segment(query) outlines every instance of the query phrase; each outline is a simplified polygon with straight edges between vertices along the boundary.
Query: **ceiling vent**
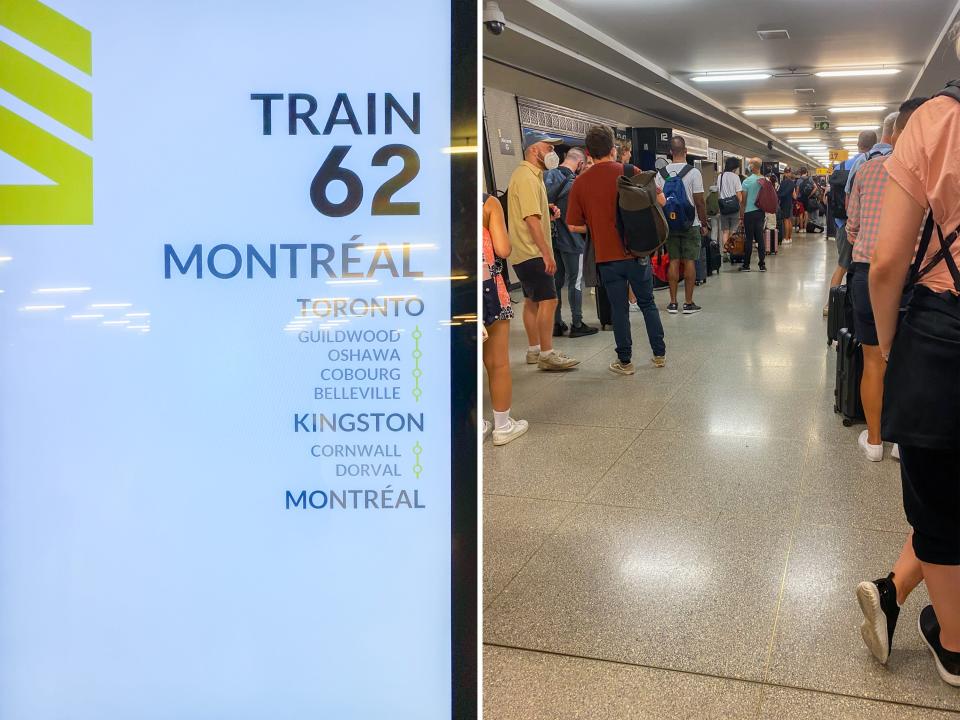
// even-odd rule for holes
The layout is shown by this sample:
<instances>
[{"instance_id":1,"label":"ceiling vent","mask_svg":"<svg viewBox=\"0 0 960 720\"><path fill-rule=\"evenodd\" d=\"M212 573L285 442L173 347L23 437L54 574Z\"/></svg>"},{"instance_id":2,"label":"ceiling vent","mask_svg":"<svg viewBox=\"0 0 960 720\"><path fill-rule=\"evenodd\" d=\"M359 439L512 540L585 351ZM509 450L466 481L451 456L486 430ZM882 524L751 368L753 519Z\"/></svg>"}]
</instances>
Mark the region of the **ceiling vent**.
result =
<instances>
[{"instance_id":1,"label":"ceiling vent","mask_svg":"<svg viewBox=\"0 0 960 720\"><path fill-rule=\"evenodd\" d=\"M758 29L757 32L758 36L763 40L786 40L790 39L789 32L785 29Z\"/></svg>"}]
</instances>

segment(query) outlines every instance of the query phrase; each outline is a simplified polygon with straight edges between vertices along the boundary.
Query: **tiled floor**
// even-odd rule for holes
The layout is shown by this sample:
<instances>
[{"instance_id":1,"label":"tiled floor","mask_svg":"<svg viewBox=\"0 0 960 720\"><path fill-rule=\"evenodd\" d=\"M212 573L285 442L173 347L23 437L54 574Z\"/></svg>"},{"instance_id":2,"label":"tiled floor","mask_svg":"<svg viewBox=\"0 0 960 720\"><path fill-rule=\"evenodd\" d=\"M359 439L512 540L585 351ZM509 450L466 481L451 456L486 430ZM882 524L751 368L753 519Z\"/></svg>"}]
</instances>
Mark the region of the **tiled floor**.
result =
<instances>
[{"instance_id":1,"label":"tiled floor","mask_svg":"<svg viewBox=\"0 0 960 720\"><path fill-rule=\"evenodd\" d=\"M769 262L769 273L736 274L727 266L695 294L704 311L691 317L662 315L667 337L668 368L650 366L641 315L633 315L635 377L614 376L606 367L614 357L612 332L556 344L583 363L567 374L547 374L522 363L526 342L519 317L513 324L514 415L532 423L528 435L500 449L486 444L484 456L484 709L489 720L644 718L871 718L892 719L960 718L960 692L940 682L914 628L918 611L927 600L922 588L906 603L888 667L877 665L861 642L854 585L888 572L907 531L900 502L898 465L890 459L871 465L858 454L855 441L861 427L845 428L831 409L835 365L821 312L836 255L834 245L819 236L800 236ZM596 323L593 296L585 295L587 321Z\"/></svg>"}]
</instances>

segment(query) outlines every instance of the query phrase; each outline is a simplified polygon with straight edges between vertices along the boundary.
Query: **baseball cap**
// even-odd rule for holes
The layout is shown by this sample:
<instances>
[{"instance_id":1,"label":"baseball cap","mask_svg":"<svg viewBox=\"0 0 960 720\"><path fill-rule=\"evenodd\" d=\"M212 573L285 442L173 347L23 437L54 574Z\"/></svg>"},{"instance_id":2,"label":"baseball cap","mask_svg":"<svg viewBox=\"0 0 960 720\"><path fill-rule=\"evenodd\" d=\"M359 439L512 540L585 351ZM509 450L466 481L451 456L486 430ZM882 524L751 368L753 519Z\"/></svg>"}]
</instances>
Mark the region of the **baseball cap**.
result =
<instances>
[{"instance_id":1,"label":"baseball cap","mask_svg":"<svg viewBox=\"0 0 960 720\"><path fill-rule=\"evenodd\" d=\"M529 130L524 132L523 137L522 149L525 151L531 146L540 142L545 142L554 145L560 144L564 141L560 138L552 136L540 131Z\"/></svg>"}]
</instances>

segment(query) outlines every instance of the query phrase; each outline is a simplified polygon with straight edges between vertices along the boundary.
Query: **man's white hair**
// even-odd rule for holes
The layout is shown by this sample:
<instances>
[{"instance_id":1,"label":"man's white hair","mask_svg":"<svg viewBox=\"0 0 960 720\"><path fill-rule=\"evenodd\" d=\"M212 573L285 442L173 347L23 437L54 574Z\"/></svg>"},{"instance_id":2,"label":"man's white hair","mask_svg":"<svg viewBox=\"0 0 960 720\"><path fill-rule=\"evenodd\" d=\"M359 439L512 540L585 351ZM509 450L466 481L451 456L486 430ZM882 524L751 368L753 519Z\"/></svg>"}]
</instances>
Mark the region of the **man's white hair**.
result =
<instances>
[{"instance_id":1,"label":"man's white hair","mask_svg":"<svg viewBox=\"0 0 960 720\"><path fill-rule=\"evenodd\" d=\"M882 137L888 139L892 137L896 121L899 115L899 111L894 111L887 115L883 121L882 130Z\"/></svg>"}]
</instances>

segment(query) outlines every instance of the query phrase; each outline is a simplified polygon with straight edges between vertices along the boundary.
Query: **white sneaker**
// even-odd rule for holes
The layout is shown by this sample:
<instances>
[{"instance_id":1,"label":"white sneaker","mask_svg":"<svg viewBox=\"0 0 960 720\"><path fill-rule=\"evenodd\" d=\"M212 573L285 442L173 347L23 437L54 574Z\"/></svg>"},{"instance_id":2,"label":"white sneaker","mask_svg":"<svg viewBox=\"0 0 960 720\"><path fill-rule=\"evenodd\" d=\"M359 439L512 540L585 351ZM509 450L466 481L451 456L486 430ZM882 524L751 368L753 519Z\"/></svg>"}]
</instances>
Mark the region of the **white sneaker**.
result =
<instances>
[{"instance_id":1,"label":"white sneaker","mask_svg":"<svg viewBox=\"0 0 960 720\"><path fill-rule=\"evenodd\" d=\"M859 436L858 443L863 450L868 460L872 462L879 462L883 460L883 444L875 445L868 443L868 430L863 430Z\"/></svg>"},{"instance_id":2,"label":"white sneaker","mask_svg":"<svg viewBox=\"0 0 960 720\"><path fill-rule=\"evenodd\" d=\"M541 353L538 359L538 366L540 370L549 371L565 371L571 369L580 363L581 361L567 357L564 353L555 350L550 354Z\"/></svg>"},{"instance_id":3,"label":"white sneaker","mask_svg":"<svg viewBox=\"0 0 960 720\"><path fill-rule=\"evenodd\" d=\"M526 350L526 364L538 364L540 355L540 351L534 351Z\"/></svg>"},{"instance_id":4,"label":"white sneaker","mask_svg":"<svg viewBox=\"0 0 960 720\"><path fill-rule=\"evenodd\" d=\"M891 451L891 458L899 462L900 460L900 455L899 446L897 443L893 443Z\"/></svg>"},{"instance_id":5,"label":"white sneaker","mask_svg":"<svg viewBox=\"0 0 960 720\"><path fill-rule=\"evenodd\" d=\"M629 306L629 312L641 312L641 310L638 305L634 303L630 303Z\"/></svg>"},{"instance_id":6,"label":"white sneaker","mask_svg":"<svg viewBox=\"0 0 960 720\"><path fill-rule=\"evenodd\" d=\"M485 440L489 437L492 432L493 428L493 424L487 420L483 420L483 440Z\"/></svg>"},{"instance_id":7,"label":"white sneaker","mask_svg":"<svg viewBox=\"0 0 960 720\"><path fill-rule=\"evenodd\" d=\"M493 430L493 445L498 446L504 445L521 436L527 432L529 426L527 420L516 420L510 417L509 423L505 428Z\"/></svg>"}]
</instances>

